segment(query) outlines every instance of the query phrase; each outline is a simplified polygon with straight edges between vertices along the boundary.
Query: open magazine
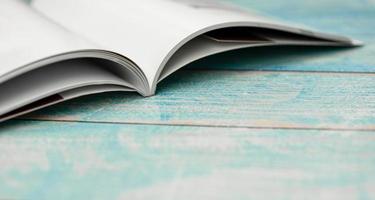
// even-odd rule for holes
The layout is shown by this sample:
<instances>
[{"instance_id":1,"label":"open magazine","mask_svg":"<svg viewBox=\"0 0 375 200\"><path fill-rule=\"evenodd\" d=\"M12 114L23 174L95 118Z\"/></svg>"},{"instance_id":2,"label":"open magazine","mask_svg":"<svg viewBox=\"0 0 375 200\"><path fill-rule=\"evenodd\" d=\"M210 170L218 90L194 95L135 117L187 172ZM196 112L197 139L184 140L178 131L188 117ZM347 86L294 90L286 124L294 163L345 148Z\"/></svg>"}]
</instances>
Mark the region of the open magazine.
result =
<instances>
[{"instance_id":1,"label":"open magazine","mask_svg":"<svg viewBox=\"0 0 375 200\"><path fill-rule=\"evenodd\" d=\"M264 46L285 45L353 46L360 45L360 42L345 37L318 32L278 22L259 15L254 12L243 10L225 3L211 0L27 0L0 0L0 122L52 104L85 95L113 91L133 91L147 97L154 94L158 83L169 75L187 64L207 56L235 49Z\"/></svg>"}]
</instances>

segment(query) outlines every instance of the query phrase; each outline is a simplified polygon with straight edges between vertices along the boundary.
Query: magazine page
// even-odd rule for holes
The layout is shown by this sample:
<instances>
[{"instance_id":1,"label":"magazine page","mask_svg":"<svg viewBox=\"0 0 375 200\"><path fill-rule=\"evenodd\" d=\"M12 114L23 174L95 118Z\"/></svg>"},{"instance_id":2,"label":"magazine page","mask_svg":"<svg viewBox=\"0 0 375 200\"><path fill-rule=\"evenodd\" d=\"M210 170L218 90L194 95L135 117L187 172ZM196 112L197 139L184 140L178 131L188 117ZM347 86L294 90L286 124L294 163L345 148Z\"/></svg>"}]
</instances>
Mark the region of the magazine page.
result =
<instances>
[{"instance_id":1,"label":"magazine page","mask_svg":"<svg viewBox=\"0 0 375 200\"><path fill-rule=\"evenodd\" d=\"M32 0L31 5L46 16L62 26L100 45L126 56L136 63L144 72L153 91L158 80L163 67L177 50L190 40L205 32L216 29L228 27L243 26L259 26L279 29L301 34L319 35L319 36L346 42L350 43L349 39L342 37L327 35L290 27L229 5L213 0L139 0L135 1L129 0Z\"/></svg>"},{"instance_id":2,"label":"magazine page","mask_svg":"<svg viewBox=\"0 0 375 200\"><path fill-rule=\"evenodd\" d=\"M74 60L50 65L50 67L36 69L30 72L12 79L2 84L0 88L0 93L5 95L0 95L0 122L2 117L2 115L10 112L50 96L62 93L66 93L72 90L76 90L78 88L85 88L89 86L108 85L113 85L125 87L126 85L131 86L115 75L92 62L82 59L84 60ZM86 94L83 90L81 96ZM62 100L64 100L65 96L62 96Z\"/></svg>"},{"instance_id":3,"label":"magazine page","mask_svg":"<svg viewBox=\"0 0 375 200\"><path fill-rule=\"evenodd\" d=\"M67 52L83 49L91 49L96 47L94 45L81 39L68 31L54 24L42 17L22 1L14 0L0 0L0 58L1 62L0 71L0 83L4 81L5 75L16 70L19 70L21 67L39 60L55 55Z\"/></svg>"}]
</instances>

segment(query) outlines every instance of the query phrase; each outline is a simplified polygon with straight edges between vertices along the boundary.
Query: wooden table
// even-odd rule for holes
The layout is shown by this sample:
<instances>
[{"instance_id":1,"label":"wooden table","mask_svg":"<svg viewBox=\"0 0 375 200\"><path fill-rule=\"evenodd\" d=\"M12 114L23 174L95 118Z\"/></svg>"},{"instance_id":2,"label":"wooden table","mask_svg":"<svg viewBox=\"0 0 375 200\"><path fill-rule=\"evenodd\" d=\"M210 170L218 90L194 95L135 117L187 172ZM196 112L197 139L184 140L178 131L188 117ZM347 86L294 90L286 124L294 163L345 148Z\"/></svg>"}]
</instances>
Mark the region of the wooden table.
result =
<instances>
[{"instance_id":1,"label":"wooden table","mask_svg":"<svg viewBox=\"0 0 375 200\"><path fill-rule=\"evenodd\" d=\"M281 47L244 50L218 55L193 64L160 84L156 96L144 99L136 94L112 93L86 97L64 103L3 124L0 128L0 199L229 199L328 199L375 199L375 7L374 0L316 0L311 2L296 0L283 1L275 0L234 0L246 8L254 8L270 15L308 25L323 30L346 35L365 41L366 47L354 49Z\"/></svg>"}]
</instances>

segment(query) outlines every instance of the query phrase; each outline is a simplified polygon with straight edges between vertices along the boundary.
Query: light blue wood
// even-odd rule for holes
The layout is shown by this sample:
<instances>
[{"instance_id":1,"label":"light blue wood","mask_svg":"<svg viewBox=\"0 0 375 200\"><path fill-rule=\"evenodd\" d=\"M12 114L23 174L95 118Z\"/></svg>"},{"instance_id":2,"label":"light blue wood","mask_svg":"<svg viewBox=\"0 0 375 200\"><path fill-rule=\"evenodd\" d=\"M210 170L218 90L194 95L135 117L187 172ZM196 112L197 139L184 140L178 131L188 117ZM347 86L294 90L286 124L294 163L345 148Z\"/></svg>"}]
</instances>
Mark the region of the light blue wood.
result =
<instances>
[{"instance_id":1,"label":"light blue wood","mask_svg":"<svg viewBox=\"0 0 375 200\"><path fill-rule=\"evenodd\" d=\"M157 96L145 99L135 94L115 93L82 98L40 111L27 117L41 121L13 120L0 125L0 199L205 199L280 199L285 200L314 199L353 199L368 200L375 199L375 57L374 21L375 15L374 0L316 0L312 1L244 0L232 0L244 7L257 9L279 18L304 24L323 30L351 36L366 41L366 46L360 49L282 48L246 50L216 56L190 66L201 69L182 71L160 84ZM269 69L273 72L253 72Z\"/></svg>"},{"instance_id":2,"label":"light blue wood","mask_svg":"<svg viewBox=\"0 0 375 200\"><path fill-rule=\"evenodd\" d=\"M375 134L370 132L330 131L268 130L233 128L213 128L131 125L40 122L26 122L21 121L2 124L0 138L0 199L162 199L166 200L179 199L284 199L288 200L311 199L354 199L369 200L375 198Z\"/></svg>"},{"instance_id":3,"label":"light blue wood","mask_svg":"<svg viewBox=\"0 0 375 200\"><path fill-rule=\"evenodd\" d=\"M36 119L107 122L147 124L161 124L240 127L334 129L375 130L375 75L371 74L305 73L296 73L229 71L181 71L160 85L156 96L144 98L136 94L122 93L92 96L54 106L50 108L36 113L28 117Z\"/></svg>"}]
</instances>

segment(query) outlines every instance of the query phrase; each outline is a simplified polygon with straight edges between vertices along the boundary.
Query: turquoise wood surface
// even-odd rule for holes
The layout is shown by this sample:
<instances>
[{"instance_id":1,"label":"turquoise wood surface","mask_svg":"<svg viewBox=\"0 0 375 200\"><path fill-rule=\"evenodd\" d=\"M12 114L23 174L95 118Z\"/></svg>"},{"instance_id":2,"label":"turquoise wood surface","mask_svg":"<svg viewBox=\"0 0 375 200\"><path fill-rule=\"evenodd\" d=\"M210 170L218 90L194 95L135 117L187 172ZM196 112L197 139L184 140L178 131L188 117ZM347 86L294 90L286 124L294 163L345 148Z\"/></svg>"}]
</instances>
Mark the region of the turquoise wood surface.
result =
<instances>
[{"instance_id":1,"label":"turquoise wood surface","mask_svg":"<svg viewBox=\"0 0 375 200\"><path fill-rule=\"evenodd\" d=\"M354 49L303 48L284 47L243 50L212 57L193 64L187 69L179 72L161 83L155 97L143 98L136 94L112 93L86 97L64 103L0 125L0 199L231 199L280 199L284 200L305 199L355 199L366 200L375 199L375 49L375 12L373 0L316 0L311 2L292 0L285 1L273 0L230 0L246 8L252 8L273 16L337 33L351 36L366 42L366 47Z\"/></svg>"},{"instance_id":2,"label":"turquoise wood surface","mask_svg":"<svg viewBox=\"0 0 375 200\"><path fill-rule=\"evenodd\" d=\"M370 132L295 130L266 130L239 128L219 128L130 125L90 123L70 123L14 121L0 128L0 160L2 164L0 168L0 194L5 199L171 199L315 199L375 199L375 155L375 134Z\"/></svg>"},{"instance_id":3,"label":"turquoise wood surface","mask_svg":"<svg viewBox=\"0 0 375 200\"><path fill-rule=\"evenodd\" d=\"M156 97L144 98L136 94L117 93L88 97L58 105L34 114L27 118L40 119L74 121L84 121L149 124L244 127L281 128L338 129L371 130L375 131L375 103L374 98L375 74L329 73L264 72L228 71L183 71L175 75L160 85Z\"/></svg>"}]
</instances>

